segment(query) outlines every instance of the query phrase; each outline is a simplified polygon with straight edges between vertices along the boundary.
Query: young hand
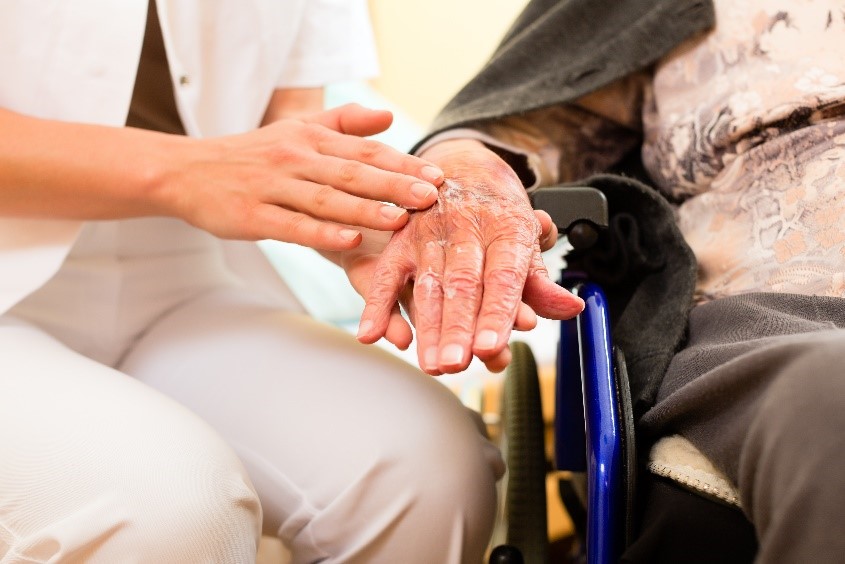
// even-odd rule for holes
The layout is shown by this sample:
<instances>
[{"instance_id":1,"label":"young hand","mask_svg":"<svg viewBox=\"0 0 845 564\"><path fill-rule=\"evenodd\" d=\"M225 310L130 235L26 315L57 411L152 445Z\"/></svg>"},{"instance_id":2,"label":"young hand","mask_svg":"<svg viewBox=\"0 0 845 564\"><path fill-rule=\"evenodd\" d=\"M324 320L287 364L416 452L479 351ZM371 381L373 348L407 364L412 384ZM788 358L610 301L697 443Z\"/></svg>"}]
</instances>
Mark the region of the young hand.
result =
<instances>
[{"instance_id":1,"label":"young hand","mask_svg":"<svg viewBox=\"0 0 845 564\"><path fill-rule=\"evenodd\" d=\"M408 210L423 209L433 204L443 177L441 170L425 160L405 154L379 142L363 138L387 129L392 118L389 112L369 110L357 105L349 105L301 119L283 119L246 134L194 141L187 159L166 180L165 197L176 215L220 237L251 240L272 239L296 243L318 249L348 249L360 244L361 232L349 226L391 231L401 228L408 220Z\"/></svg>"}]
</instances>

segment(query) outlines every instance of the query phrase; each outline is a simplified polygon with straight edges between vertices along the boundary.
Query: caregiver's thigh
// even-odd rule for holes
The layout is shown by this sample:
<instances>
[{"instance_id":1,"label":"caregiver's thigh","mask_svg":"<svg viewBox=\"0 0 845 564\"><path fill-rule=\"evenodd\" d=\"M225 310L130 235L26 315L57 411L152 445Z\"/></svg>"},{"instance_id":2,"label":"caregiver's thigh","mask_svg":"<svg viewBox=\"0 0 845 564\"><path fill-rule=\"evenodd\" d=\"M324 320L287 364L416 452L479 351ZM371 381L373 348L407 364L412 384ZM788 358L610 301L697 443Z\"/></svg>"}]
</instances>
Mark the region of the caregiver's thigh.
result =
<instances>
[{"instance_id":1,"label":"caregiver's thigh","mask_svg":"<svg viewBox=\"0 0 845 564\"><path fill-rule=\"evenodd\" d=\"M7 317L0 319L0 562L164 562L253 562L262 514L255 494L235 454L204 422L167 397L122 374L75 353L37 329Z\"/></svg>"}]
</instances>

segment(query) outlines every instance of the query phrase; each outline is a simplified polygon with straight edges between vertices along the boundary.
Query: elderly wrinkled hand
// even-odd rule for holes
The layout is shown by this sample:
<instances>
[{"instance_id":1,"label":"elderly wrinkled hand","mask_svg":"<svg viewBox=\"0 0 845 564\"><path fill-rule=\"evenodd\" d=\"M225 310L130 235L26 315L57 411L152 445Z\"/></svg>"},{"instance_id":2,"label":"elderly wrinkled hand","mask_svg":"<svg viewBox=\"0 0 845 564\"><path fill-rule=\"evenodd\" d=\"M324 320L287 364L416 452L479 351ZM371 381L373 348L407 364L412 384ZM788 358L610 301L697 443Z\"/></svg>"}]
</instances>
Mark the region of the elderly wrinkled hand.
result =
<instances>
[{"instance_id":1,"label":"elderly wrinkled hand","mask_svg":"<svg viewBox=\"0 0 845 564\"><path fill-rule=\"evenodd\" d=\"M386 335L389 329L397 323L397 302L402 301L416 330L419 366L432 376L466 369L474 354L494 370L502 370L510 360L507 344L512 329L530 329L536 322L534 311L546 318L563 319L579 314L584 302L550 280L541 256L541 241L547 243L553 228L548 217L533 211L521 183L507 164L478 142L466 140L439 143L425 153L425 158L441 167L447 179L441 187L437 203L429 209L414 213L405 227L395 233L379 257L365 293L366 303L358 333L360 342L371 343Z\"/></svg>"}]
</instances>

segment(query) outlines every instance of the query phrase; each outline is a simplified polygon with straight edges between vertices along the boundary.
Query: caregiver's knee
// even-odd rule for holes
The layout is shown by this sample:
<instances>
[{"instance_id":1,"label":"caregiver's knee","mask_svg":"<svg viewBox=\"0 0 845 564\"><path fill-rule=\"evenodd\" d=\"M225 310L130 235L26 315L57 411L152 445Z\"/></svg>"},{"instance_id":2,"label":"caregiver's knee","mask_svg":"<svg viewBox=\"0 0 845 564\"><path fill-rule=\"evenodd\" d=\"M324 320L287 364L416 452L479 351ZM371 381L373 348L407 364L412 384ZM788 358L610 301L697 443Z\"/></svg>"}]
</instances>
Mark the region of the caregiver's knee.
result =
<instances>
[{"instance_id":1,"label":"caregiver's knee","mask_svg":"<svg viewBox=\"0 0 845 564\"><path fill-rule=\"evenodd\" d=\"M148 394L135 393L138 404L147 399L146 425L142 427L138 419L140 414L131 408L125 410L131 414L111 454L118 466L113 472L125 482L120 486L133 525L128 528L129 544L138 543L142 561L171 562L247 562L253 560L261 527L261 509L256 492L240 461L227 443L205 423L191 413L152 392ZM130 462L138 468L124 468Z\"/></svg>"},{"instance_id":2,"label":"caregiver's knee","mask_svg":"<svg viewBox=\"0 0 845 564\"><path fill-rule=\"evenodd\" d=\"M237 466L214 460L183 460L169 465L168 470L157 477L160 481L159 492L134 492L143 498L134 503L134 541L140 544L139 552L145 561L172 562L215 562L236 563L253 561L261 526L261 508L256 494L242 470Z\"/></svg>"},{"instance_id":3,"label":"caregiver's knee","mask_svg":"<svg viewBox=\"0 0 845 564\"><path fill-rule=\"evenodd\" d=\"M370 427L365 441L369 450L366 464L336 475L336 494L309 526L295 531L282 527L282 536L295 552L311 554L313 538L332 538L320 547L340 562L475 562L480 560L488 541L495 514L496 500L495 483L503 465L497 450L483 438L461 405L420 389L419 402L393 414L393 418L379 427ZM337 528L348 522L367 524L360 530L348 529L340 535Z\"/></svg>"},{"instance_id":4,"label":"caregiver's knee","mask_svg":"<svg viewBox=\"0 0 845 564\"><path fill-rule=\"evenodd\" d=\"M464 409L460 408L441 417L430 417L428 424L408 427L403 441L391 444L385 458L394 466L391 476L382 486L392 492L385 491L385 496L407 495L413 499L405 516L409 531L433 530L439 527L441 538L447 539L456 534L452 529L460 522L464 527L464 556L477 552L486 543L496 506L495 484L505 468L498 450L482 437Z\"/></svg>"}]
</instances>

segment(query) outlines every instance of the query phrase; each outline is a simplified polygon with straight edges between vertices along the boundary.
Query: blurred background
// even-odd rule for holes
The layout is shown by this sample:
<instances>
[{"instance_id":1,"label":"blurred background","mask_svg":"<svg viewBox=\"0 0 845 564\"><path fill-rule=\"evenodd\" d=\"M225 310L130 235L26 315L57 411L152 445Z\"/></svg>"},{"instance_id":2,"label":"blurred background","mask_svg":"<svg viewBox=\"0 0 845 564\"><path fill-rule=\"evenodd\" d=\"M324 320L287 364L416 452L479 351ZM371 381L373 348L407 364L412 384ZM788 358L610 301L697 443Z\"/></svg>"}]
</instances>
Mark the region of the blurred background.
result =
<instances>
[{"instance_id":1,"label":"blurred background","mask_svg":"<svg viewBox=\"0 0 845 564\"><path fill-rule=\"evenodd\" d=\"M381 75L370 83L373 89L400 109L416 124L427 125L446 102L485 62L525 4L527 0L429 0L423 1L369 0L382 71Z\"/></svg>"}]
</instances>

